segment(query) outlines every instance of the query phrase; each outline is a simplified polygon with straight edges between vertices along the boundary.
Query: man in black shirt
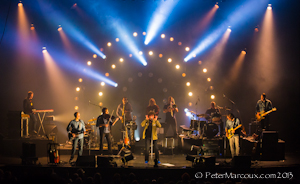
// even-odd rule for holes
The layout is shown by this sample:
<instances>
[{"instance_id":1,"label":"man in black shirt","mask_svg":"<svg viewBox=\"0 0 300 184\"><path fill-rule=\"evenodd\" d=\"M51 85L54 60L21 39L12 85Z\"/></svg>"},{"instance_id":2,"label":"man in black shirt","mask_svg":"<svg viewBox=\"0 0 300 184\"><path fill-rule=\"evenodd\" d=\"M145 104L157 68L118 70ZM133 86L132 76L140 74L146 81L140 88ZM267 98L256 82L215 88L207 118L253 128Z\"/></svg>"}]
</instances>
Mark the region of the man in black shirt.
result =
<instances>
[{"instance_id":1,"label":"man in black shirt","mask_svg":"<svg viewBox=\"0 0 300 184\"><path fill-rule=\"evenodd\" d=\"M220 136L222 135L224 130L223 129L223 125L222 118L220 110L214 101L212 101L211 104L211 108L207 109L205 113L206 117L207 120L218 125L219 126L219 130Z\"/></svg>"},{"instance_id":2,"label":"man in black shirt","mask_svg":"<svg viewBox=\"0 0 300 184\"><path fill-rule=\"evenodd\" d=\"M169 96L168 99L168 104L165 105L163 111L163 113L166 113L166 118L165 122L166 124L164 128L164 130L165 136L170 127L172 127L173 131L173 135L175 139L177 135L177 127L176 114L178 111L177 104L176 106L175 101L173 97Z\"/></svg>"},{"instance_id":3,"label":"man in black shirt","mask_svg":"<svg viewBox=\"0 0 300 184\"><path fill-rule=\"evenodd\" d=\"M35 94L31 91L28 91L27 97L23 100L23 112L26 114L30 115L30 119L29 123L30 129L30 134L36 134L37 132L37 120L34 112L35 108L34 108L32 100L34 95Z\"/></svg>"}]
</instances>

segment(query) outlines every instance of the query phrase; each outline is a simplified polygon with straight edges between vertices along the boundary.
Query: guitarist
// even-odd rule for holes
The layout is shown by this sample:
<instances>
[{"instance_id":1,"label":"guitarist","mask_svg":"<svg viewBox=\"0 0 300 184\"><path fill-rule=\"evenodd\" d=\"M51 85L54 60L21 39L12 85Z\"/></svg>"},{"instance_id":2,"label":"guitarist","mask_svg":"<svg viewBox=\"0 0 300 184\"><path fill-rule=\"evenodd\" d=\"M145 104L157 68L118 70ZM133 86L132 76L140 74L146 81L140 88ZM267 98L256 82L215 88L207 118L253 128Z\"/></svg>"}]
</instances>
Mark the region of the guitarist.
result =
<instances>
[{"instance_id":1,"label":"guitarist","mask_svg":"<svg viewBox=\"0 0 300 184\"><path fill-rule=\"evenodd\" d=\"M270 100L266 99L266 94L264 93L261 94L261 98L262 99L258 100L256 107L256 114L258 117L261 112L266 112L270 110L272 110L273 106L272 108L272 102ZM270 126L269 117L269 115L266 115L264 119L261 120L261 129L263 129L268 130Z\"/></svg>"},{"instance_id":2,"label":"guitarist","mask_svg":"<svg viewBox=\"0 0 300 184\"><path fill-rule=\"evenodd\" d=\"M230 137L229 136L229 130L232 129L232 133L235 134L230 138L229 138L229 142L232 158L239 155L239 149L240 151L239 144L239 135L241 128L237 128L235 131L234 129L240 125L240 120L237 118L231 113L230 112L227 116L226 126L225 127L226 137Z\"/></svg>"},{"instance_id":3,"label":"guitarist","mask_svg":"<svg viewBox=\"0 0 300 184\"><path fill-rule=\"evenodd\" d=\"M71 120L67 127L67 132L72 136L73 140L72 149L72 153L70 158L69 163L73 160L76 150L76 148L79 141L79 149L78 156L81 156L83 152L83 148L84 136L86 130L85 127L85 123L80 118L80 114L79 112L75 112L74 115L75 119Z\"/></svg>"},{"instance_id":4,"label":"guitarist","mask_svg":"<svg viewBox=\"0 0 300 184\"><path fill-rule=\"evenodd\" d=\"M97 119L97 121L96 126L99 127L100 137L100 149L99 147L100 155L103 151L103 143L104 137L106 138L108 145L108 151L111 156L112 152L111 130L111 126L113 126L114 125L116 121L114 123L110 120L113 119L110 117L108 109L105 106L102 110L102 115L100 115Z\"/></svg>"},{"instance_id":5,"label":"guitarist","mask_svg":"<svg viewBox=\"0 0 300 184\"><path fill-rule=\"evenodd\" d=\"M117 109L116 113L119 119L123 121L122 129L125 130L125 128L127 128L127 131L128 135L126 136L130 137L131 131L130 133L130 129L124 126L130 123L131 120L132 122L132 112L133 110L131 105L128 101L128 98L124 97L123 96L122 103L119 104ZM130 140L133 141L135 140ZM125 120L124 118L125 116ZM122 136L123 138L123 135Z\"/></svg>"}]
</instances>

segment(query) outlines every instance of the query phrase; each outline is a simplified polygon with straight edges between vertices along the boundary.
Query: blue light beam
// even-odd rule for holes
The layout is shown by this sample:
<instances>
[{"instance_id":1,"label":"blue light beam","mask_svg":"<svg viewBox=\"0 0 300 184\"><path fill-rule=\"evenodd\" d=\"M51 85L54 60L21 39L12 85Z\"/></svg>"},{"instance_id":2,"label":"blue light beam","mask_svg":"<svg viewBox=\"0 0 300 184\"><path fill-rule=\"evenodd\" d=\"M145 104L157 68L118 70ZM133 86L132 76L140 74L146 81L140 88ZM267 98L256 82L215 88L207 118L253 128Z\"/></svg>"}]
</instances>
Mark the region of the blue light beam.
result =
<instances>
[{"instance_id":1,"label":"blue light beam","mask_svg":"<svg viewBox=\"0 0 300 184\"><path fill-rule=\"evenodd\" d=\"M224 32L228 27L229 26L233 27L240 24L244 21L251 18L251 17L256 15L256 12L260 10L258 7L265 8L266 0L264 1L257 0L253 0L251 1L247 1L246 5L241 5L239 9L230 15L226 21L225 21L214 31L198 44L195 49L192 50L184 59L185 63L186 62L193 58L194 55L198 55L205 51L208 48L220 38Z\"/></svg>"},{"instance_id":2,"label":"blue light beam","mask_svg":"<svg viewBox=\"0 0 300 184\"><path fill-rule=\"evenodd\" d=\"M52 23L57 26L57 25L61 25L64 31L73 38L73 39L82 44L89 49L94 53L96 53L96 54L104 59L106 58L106 55L104 54L85 36L84 35L78 28L71 24L69 20L68 20L61 14L56 10L50 15L52 16L46 15L46 18L51 19ZM43 1L40 1L41 4L43 9L46 10L46 6ZM55 21L59 20L59 23Z\"/></svg>"},{"instance_id":3,"label":"blue light beam","mask_svg":"<svg viewBox=\"0 0 300 184\"><path fill-rule=\"evenodd\" d=\"M163 24L164 24L174 8L177 4L180 1L161 1L158 7L155 11L150 21L149 25L147 29L147 34L144 43L146 45L148 45L153 39L161 28Z\"/></svg>"},{"instance_id":4,"label":"blue light beam","mask_svg":"<svg viewBox=\"0 0 300 184\"><path fill-rule=\"evenodd\" d=\"M135 57L145 66L147 65L146 59L141 55L139 53L140 50L139 50L134 42L126 30L126 28L121 22L116 20L117 21L114 21L113 27L116 29L117 33L118 34L120 38L120 42L125 45L126 48L131 52L133 53L131 54Z\"/></svg>"},{"instance_id":5,"label":"blue light beam","mask_svg":"<svg viewBox=\"0 0 300 184\"><path fill-rule=\"evenodd\" d=\"M117 83L102 75L99 72L95 71L80 63L82 61L79 61L73 58L71 58L67 56L57 52L58 51L52 50L50 47L50 52L48 48L47 51L53 58L57 63L57 64L61 65L67 69L79 72L96 80L100 82L100 81L112 86L117 87L118 85Z\"/></svg>"}]
</instances>

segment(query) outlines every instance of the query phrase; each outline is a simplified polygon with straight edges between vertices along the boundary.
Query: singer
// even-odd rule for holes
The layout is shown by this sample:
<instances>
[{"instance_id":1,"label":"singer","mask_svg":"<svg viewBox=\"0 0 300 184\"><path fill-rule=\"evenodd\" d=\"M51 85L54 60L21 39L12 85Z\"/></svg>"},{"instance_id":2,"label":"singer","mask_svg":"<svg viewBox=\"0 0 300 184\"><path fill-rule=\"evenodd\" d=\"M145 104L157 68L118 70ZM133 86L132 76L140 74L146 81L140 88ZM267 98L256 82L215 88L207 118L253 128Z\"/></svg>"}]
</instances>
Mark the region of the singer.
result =
<instances>
[{"instance_id":1,"label":"singer","mask_svg":"<svg viewBox=\"0 0 300 184\"><path fill-rule=\"evenodd\" d=\"M153 142L153 147L155 154L155 158L154 162L156 163L160 163L159 159L159 155L157 143L158 136L157 135L157 127L160 128L161 126L160 122L157 119L157 117L154 112L150 111L146 117L146 118L141 124L142 127L145 127L143 133L143 139L145 139L145 163L148 164L149 158L149 147L150 147L149 143Z\"/></svg>"}]
</instances>

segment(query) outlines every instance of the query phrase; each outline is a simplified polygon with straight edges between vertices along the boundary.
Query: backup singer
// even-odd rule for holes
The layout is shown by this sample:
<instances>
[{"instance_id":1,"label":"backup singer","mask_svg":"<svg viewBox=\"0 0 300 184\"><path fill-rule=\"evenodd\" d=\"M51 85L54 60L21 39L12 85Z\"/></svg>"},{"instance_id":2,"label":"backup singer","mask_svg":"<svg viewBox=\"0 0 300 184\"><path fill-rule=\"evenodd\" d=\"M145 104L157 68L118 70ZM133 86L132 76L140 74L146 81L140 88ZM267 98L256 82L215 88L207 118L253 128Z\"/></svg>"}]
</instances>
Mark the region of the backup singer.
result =
<instances>
[{"instance_id":1,"label":"backup singer","mask_svg":"<svg viewBox=\"0 0 300 184\"><path fill-rule=\"evenodd\" d=\"M76 150L76 148L79 141L79 147L78 156L81 156L83 152L83 147L84 135L86 130L85 127L85 123L80 118L80 114L79 112L75 112L74 115L75 119L71 120L67 127L67 132L72 135L73 142L72 147L72 153L70 158L69 163L73 160Z\"/></svg>"},{"instance_id":2,"label":"backup singer","mask_svg":"<svg viewBox=\"0 0 300 184\"><path fill-rule=\"evenodd\" d=\"M123 97L122 102L120 105L119 103L116 113L119 119L123 121L122 122L126 125L132 121L132 112L133 110L131 104L129 103L127 98L125 97ZM127 128L128 135L130 138L129 134L130 136L130 130L131 129ZM125 130L125 127L123 123L122 128L123 126L123 130ZM125 119L123 122L124 117L125 115Z\"/></svg>"},{"instance_id":3,"label":"backup singer","mask_svg":"<svg viewBox=\"0 0 300 184\"><path fill-rule=\"evenodd\" d=\"M108 153L111 154L112 154L112 147L111 130L111 126L113 126L114 125L116 121L113 123L111 120L108 109L105 106L102 110L102 115L100 115L97 119L97 121L96 126L99 127L100 137L100 149L99 147L100 155L103 151L103 145L104 137L106 138L108 146Z\"/></svg>"},{"instance_id":4,"label":"backup singer","mask_svg":"<svg viewBox=\"0 0 300 184\"><path fill-rule=\"evenodd\" d=\"M163 113L166 113L166 117L165 121L166 123L165 128L165 132L164 130L165 136L170 127L173 129L173 136L176 137L177 135L177 127L176 114L178 111L177 104L176 106L175 101L173 97L169 96L168 99L168 103L164 106Z\"/></svg>"},{"instance_id":5,"label":"backup singer","mask_svg":"<svg viewBox=\"0 0 300 184\"><path fill-rule=\"evenodd\" d=\"M147 164L149 160L149 149L152 139L153 141L153 147L155 154L155 163L160 163L159 159L159 155L157 143L158 136L157 135L157 127L161 127L161 125L159 121L157 120L157 116L155 116L155 113L151 111L151 112L148 113L148 117L147 115L146 118L141 124L142 127L145 127L143 133L143 139L145 139L145 163Z\"/></svg>"},{"instance_id":6,"label":"backup singer","mask_svg":"<svg viewBox=\"0 0 300 184\"><path fill-rule=\"evenodd\" d=\"M23 112L26 114L30 115L30 122L29 120L30 128L30 134L37 134L37 121L36 116L33 110L35 110L34 106L33 105L32 98L33 100L34 93L32 91L28 91L27 97L23 100Z\"/></svg>"},{"instance_id":7,"label":"backup singer","mask_svg":"<svg viewBox=\"0 0 300 184\"><path fill-rule=\"evenodd\" d=\"M152 98L149 100L149 104L146 110L146 114L147 114L151 111L155 113L155 116L158 116L159 112L159 109L160 111L158 104L157 106L156 102L154 98Z\"/></svg>"},{"instance_id":8,"label":"backup singer","mask_svg":"<svg viewBox=\"0 0 300 184\"><path fill-rule=\"evenodd\" d=\"M272 110L272 102L268 99L266 99L266 94L264 93L261 94L261 99L259 100L258 101L256 105L256 114L258 114L263 111L266 112L270 110ZM263 118L261 121L261 129L263 129L268 130L270 126L270 124L269 115L266 115L264 120Z\"/></svg>"},{"instance_id":9,"label":"backup singer","mask_svg":"<svg viewBox=\"0 0 300 184\"><path fill-rule=\"evenodd\" d=\"M239 136L241 128L237 128L236 130L232 130L233 135L234 134L230 139L229 137L229 142L232 158L239 155L239 149L240 151L239 144ZM229 134L228 130L233 129L240 125L240 122L238 118L234 118L236 117L231 113L227 115L227 119L225 128L226 136L227 138Z\"/></svg>"}]
</instances>

